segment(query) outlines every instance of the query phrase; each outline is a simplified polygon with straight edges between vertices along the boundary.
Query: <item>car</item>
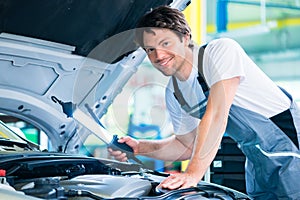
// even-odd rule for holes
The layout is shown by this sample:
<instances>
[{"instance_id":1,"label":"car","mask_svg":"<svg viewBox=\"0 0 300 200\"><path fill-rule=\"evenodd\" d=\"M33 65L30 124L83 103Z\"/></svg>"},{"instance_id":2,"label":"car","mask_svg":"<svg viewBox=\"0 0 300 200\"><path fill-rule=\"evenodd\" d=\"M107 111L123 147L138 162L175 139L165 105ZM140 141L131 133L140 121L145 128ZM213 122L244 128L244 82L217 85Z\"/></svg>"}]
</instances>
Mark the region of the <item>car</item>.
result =
<instances>
[{"instance_id":1,"label":"car","mask_svg":"<svg viewBox=\"0 0 300 200\"><path fill-rule=\"evenodd\" d=\"M40 145L28 140L6 123L0 121L0 198L13 200L62 199L243 199L250 199L247 195L232 189L208 182L202 181L195 187L186 189L172 190L159 190L156 186L171 174L147 168L140 160L133 156L133 162L121 162L108 158L102 158L81 154L85 141L89 136L94 135L103 142L104 149L110 144L113 148L127 148L116 142L116 135L112 136L102 125L100 120L105 114L115 98L121 92L124 85L136 71L145 58L145 52L133 42L134 28L140 17L152 8L161 5L168 5L183 10L191 2L187 0L160 0L150 1L116 0L105 1L95 0L53 0L49 1L33 0L22 1L16 0L0 0L0 114L22 120L43 131L49 140L50 149L42 149ZM104 135L98 134L97 130L105 131Z\"/></svg>"}]
</instances>

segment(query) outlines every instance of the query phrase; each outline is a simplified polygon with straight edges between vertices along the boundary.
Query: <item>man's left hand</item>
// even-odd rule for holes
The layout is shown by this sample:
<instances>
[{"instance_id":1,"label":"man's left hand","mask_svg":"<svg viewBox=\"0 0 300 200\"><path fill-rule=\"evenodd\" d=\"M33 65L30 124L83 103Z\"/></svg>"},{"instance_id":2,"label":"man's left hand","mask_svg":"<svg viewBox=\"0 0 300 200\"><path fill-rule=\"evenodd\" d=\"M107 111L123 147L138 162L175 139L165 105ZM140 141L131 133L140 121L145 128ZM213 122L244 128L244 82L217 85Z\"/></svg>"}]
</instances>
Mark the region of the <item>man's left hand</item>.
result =
<instances>
[{"instance_id":1,"label":"man's left hand","mask_svg":"<svg viewBox=\"0 0 300 200\"><path fill-rule=\"evenodd\" d=\"M168 177L160 183L157 187L160 188L170 189L172 190L177 189L181 189L193 187L197 185L198 181L199 180L192 175L193 174L183 173L179 173L177 174L173 174Z\"/></svg>"}]
</instances>

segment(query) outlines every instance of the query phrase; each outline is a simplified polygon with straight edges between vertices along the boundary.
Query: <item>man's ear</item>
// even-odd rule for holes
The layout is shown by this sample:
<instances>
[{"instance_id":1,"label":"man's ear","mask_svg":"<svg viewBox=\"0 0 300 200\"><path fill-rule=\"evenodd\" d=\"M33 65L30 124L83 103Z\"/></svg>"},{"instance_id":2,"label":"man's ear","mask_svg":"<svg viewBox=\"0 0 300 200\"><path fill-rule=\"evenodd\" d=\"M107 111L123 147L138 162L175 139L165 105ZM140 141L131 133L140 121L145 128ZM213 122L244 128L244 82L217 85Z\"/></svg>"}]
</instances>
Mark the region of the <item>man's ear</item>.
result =
<instances>
[{"instance_id":1,"label":"man's ear","mask_svg":"<svg viewBox=\"0 0 300 200\"><path fill-rule=\"evenodd\" d=\"M185 44L185 46L189 46L191 38L189 33L188 33L183 36L183 40Z\"/></svg>"}]
</instances>

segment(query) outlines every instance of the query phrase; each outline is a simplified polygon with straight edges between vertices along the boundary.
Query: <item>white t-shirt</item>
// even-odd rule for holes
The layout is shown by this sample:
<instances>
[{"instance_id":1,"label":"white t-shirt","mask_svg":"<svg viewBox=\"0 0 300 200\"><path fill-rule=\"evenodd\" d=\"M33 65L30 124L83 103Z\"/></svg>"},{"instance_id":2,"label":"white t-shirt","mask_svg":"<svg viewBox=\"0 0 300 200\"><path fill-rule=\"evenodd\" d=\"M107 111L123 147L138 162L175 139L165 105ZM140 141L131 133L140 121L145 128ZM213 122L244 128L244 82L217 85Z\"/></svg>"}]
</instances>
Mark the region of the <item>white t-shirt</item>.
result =
<instances>
[{"instance_id":1,"label":"white t-shirt","mask_svg":"<svg viewBox=\"0 0 300 200\"><path fill-rule=\"evenodd\" d=\"M269 118L289 108L291 103L289 98L285 95L271 79L267 77L251 59L247 55L237 42L231 39L226 38L222 38L211 41L205 49L203 60L203 72L209 88L210 87L217 82L223 80L239 76L240 78L240 83L233 101L233 104L261 114ZM170 79L166 89L166 102L167 108L170 114L175 134L182 135L190 132L197 127L199 123L199 119L193 117L186 113L175 98L173 92L174 92L172 79ZM204 95L197 79L198 73L198 52L199 48L194 48L193 57L193 69L188 79L184 81L177 80L179 88L188 104L188 105L193 106L203 100Z\"/></svg>"}]
</instances>

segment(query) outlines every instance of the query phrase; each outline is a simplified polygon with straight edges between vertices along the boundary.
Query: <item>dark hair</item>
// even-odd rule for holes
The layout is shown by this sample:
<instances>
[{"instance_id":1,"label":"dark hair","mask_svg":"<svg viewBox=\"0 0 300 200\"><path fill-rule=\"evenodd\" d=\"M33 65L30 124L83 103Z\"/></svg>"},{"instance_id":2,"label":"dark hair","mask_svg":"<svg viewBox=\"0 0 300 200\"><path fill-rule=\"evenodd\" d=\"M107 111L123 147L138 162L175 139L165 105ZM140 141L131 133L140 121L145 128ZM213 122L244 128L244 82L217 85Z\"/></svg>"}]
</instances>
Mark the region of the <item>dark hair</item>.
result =
<instances>
[{"instance_id":1,"label":"dark hair","mask_svg":"<svg viewBox=\"0 0 300 200\"><path fill-rule=\"evenodd\" d=\"M135 39L138 44L143 47L143 33L146 32L150 33L153 32L150 28L164 28L172 30L175 34L179 35L180 40L184 35L189 34L191 38L191 31L183 13L176 9L172 8L168 6L161 6L154 9L147 13L141 18L136 27L135 35Z\"/></svg>"}]
</instances>

